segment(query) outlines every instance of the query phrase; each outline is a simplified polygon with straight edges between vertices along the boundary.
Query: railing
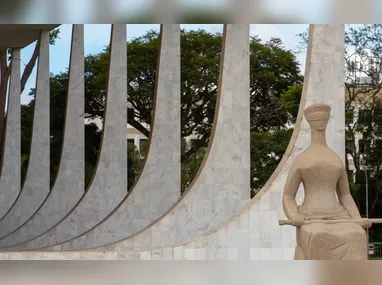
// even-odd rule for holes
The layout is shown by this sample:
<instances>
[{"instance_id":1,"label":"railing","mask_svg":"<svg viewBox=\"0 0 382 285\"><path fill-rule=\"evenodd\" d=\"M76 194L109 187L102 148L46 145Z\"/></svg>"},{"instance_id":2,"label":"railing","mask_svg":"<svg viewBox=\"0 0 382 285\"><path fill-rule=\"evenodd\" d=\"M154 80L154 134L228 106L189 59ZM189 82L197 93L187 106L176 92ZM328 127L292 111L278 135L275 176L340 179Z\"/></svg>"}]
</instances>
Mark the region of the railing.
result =
<instances>
[{"instance_id":1,"label":"railing","mask_svg":"<svg viewBox=\"0 0 382 285\"><path fill-rule=\"evenodd\" d=\"M368 251L369 259L372 260L382 260L382 242L377 242L373 243L369 243L369 247Z\"/></svg>"}]
</instances>

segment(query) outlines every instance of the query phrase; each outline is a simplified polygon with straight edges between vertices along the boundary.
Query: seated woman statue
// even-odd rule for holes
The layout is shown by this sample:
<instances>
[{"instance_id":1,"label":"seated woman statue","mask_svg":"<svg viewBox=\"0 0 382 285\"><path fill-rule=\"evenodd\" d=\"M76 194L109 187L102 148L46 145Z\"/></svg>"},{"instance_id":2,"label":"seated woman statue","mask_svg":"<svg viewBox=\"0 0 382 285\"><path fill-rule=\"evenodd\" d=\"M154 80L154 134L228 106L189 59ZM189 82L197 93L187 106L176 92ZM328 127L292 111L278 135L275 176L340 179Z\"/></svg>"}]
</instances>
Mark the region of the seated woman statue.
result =
<instances>
[{"instance_id":1,"label":"seated woman statue","mask_svg":"<svg viewBox=\"0 0 382 285\"><path fill-rule=\"evenodd\" d=\"M364 228L368 228L372 225L368 220L362 219L355 203L350 193L346 171L340 157L328 147L326 140L326 128L330 115L331 107L325 104L315 104L305 109L304 114L311 128L311 142L309 147L297 157L292 166L286 182L283 197L283 208L288 219L292 220L297 232L297 244L294 258L298 260L367 260L367 238ZM304 200L301 206L297 206L295 197L301 182L304 187ZM321 220L342 220L341 223L325 223ZM308 220L320 220L316 223L304 223ZM361 222L354 222L350 220L356 220ZM343 221L349 219L349 223Z\"/></svg>"}]
</instances>

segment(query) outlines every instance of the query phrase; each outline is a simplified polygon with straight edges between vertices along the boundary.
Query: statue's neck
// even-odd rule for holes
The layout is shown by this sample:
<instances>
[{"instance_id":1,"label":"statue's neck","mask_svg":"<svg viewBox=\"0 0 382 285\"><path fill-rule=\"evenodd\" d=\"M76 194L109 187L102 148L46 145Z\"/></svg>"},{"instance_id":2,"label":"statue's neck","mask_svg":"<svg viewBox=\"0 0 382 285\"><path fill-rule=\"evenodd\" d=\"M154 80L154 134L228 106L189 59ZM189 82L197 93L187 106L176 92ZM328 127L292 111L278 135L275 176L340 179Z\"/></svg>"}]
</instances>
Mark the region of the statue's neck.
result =
<instances>
[{"instance_id":1,"label":"statue's neck","mask_svg":"<svg viewBox=\"0 0 382 285\"><path fill-rule=\"evenodd\" d=\"M313 129L311 129L311 141L310 145L313 146L328 146L326 140L326 131L320 131Z\"/></svg>"}]
</instances>

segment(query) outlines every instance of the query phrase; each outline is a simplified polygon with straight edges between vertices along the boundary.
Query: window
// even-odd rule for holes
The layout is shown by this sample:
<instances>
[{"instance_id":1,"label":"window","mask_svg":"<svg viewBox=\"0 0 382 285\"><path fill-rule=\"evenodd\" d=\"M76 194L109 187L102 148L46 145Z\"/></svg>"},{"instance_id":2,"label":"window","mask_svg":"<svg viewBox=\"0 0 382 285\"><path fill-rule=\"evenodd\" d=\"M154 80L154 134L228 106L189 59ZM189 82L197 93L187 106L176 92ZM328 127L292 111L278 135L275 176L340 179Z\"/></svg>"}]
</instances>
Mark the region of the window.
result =
<instances>
[{"instance_id":1,"label":"window","mask_svg":"<svg viewBox=\"0 0 382 285\"><path fill-rule=\"evenodd\" d=\"M363 76L359 78L357 78L357 80L360 79L357 83L366 84L370 84L371 82L371 77L367 76Z\"/></svg>"},{"instance_id":2,"label":"window","mask_svg":"<svg viewBox=\"0 0 382 285\"><path fill-rule=\"evenodd\" d=\"M346 139L346 149L347 151L351 151L355 149L355 147L354 140L352 140L348 139L347 141Z\"/></svg>"},{"instance_id":3,"label":"window","mask_svg":"<svg viewBox=\"0 0 382 285\"><path fill-rule=\"evenodd\" d=\"M361 153L365 153L365 141L361 139L358 144L359 144L359 152Z\"/></svg>"},{"instance_id":4,"label":"window","mask_svg":"<svg viewBox=\"0 0 382 285\"><path fill-rule=\"evenodd\" d=\"M382 108L381 107L377 107L374 111L374 117L378 117L381 118L382 116Z\"/></svg>"},{"instance_id":5,"label":"window","mask_svg":"<svg viewBox=\"0 0 382 285\"><path fill-rule=\"evenodd\" d=\"M362 155L363 154L369 150L370 148L370 141L362 139L358 142L359 147L359 151Z\"/></svg>"},{"instance_id":6,"label":"window","mask_svg":"<svg viewBox=\"0 0 382 285\"><path fill-rule=\"evenodd\" d=\"M354 70L355 68L355 63L356 62L352 61L351 60L350 65L351 70Z\"/></svg>"},{"instance_id":7,"label":"window","mask_svg":"<svg viewBox=\"0 0 382 285\"><path fill-rule=\"evenodd\" d=\"M359 112L359 118L358 118L361 123L363 122L367 122L365 121L368 120L369 117L370 119L371 114L371 110L365 109L361 110Z\"/></svg>"},{"instance_id":8,"label":"window","mask_svg":"<svg viewBox=\"0 0 382 285\"><path fill-rule=\"evenodd\" d=\"M361 183L365 183L366 179L365 171L360 171L358 172L357 173L357 177L358 175L357 180Z\"/></svg>"},{"instance_id":9,"label":"window","mask_svg":"<svg viewBox=\"0 0 382 285\"><path fill-rule=\"evenodd\" d=\"M346 112L345 116L346 118L346 124L353 124L354 122L354 115L352 111L348 111L350 112Z\"/></svg>"},{"instance_id":10,"label":"window","mask_svg":"<svg viewBox=\"0 0 382 285\"><path fill-rule=\"evenodd\" d=\"M147 141L149 140L145 139L141 139L140 142L140 152L144 151L146 147Z\"/></svg>"},{"instance_id":11,"label":"window","mask_svg":"<svg viewBox=\"0 0 382 285\"><path fill-rule=\"evenodd\" d=\"M378 148L382 148L382 140L381 139L377 139L375 142L375 146Z\"/></svg>"},{"instance_id":12,"label":"window","mask_svg":"<svg viewBox=\"0 0 382 285\"><path fill-rule=\"evenodd\" d=\"M134 145L134 139L129 139L127 140L128 146L130 145Z\"/></svg>"}]
</instances>

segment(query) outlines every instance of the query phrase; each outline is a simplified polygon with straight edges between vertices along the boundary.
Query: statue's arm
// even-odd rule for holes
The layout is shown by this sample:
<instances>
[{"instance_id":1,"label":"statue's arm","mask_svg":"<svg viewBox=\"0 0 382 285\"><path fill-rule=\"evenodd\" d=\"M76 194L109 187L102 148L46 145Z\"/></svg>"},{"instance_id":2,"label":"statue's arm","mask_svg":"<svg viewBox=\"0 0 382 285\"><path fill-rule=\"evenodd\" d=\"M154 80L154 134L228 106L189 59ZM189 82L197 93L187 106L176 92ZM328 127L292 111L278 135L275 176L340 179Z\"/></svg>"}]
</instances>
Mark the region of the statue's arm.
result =
<instances>
[{"instance_id":1,"label":"statue's arm","mask_svg":"<svg viewBox=\"0 0 382 285\"><path fill-rule=\"evenodd\" d=\"M359 211L353 198L351 195L348 182L347 174L345 169L344 169L339 179L337 186L337 193L339 201L339 202L347 211L353 219L361 219L361 217Z\"/></svg>"},{"instance_id":2,"label":"statue's arm","mask_svg":"<svg viewBox=\"0 0 382 285\"><path fill-rule=\"evenodd\" d=\"M301 181L301 176L299 170L297 169L295 165L292 165L291 169L288 175L286 183L284 188L283 197L282 199L284 212L288 219L292 220L293 218L294 217L298 215L298 208L297 203L295 198L300 184L302 180Z\"/></svg>"}]
</instances>

